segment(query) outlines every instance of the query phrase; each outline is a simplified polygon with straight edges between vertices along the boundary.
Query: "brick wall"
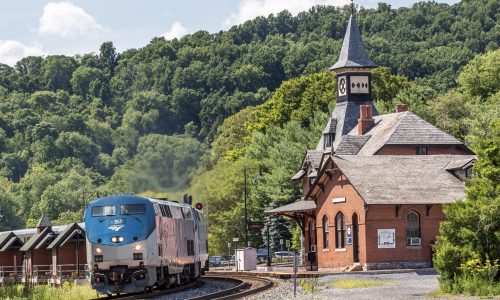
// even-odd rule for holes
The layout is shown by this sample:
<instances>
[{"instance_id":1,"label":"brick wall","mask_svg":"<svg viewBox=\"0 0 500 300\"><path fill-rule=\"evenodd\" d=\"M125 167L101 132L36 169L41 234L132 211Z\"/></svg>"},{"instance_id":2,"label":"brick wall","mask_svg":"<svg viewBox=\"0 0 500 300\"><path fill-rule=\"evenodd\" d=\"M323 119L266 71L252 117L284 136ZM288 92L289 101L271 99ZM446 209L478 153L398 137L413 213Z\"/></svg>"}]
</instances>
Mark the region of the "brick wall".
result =
<instances>
[{"instance_id":1,"label":"brick wall","mask_svg":"<svg viewBox=\"0 0 500 300\"><path fill-rule=\"evenodd\" d=\"M384 145L380 150L375 153L377 155L416 155L416 145ZM472 154L466 150L461 146L443 146L435 145L433 146L427 146L427 155L438 155L442 154L461 155Z\"/></svg>"},{"instance_id":2,"label":"brick wall","mask_svg":"<svg viewBox=\"0 0 500 300\"><path fill-rule=\"evenodd\" d=\"M402 205L396 217L396 205L370 205L366 217L366 245L369 250L367 253L366 262L372 264L406 262L424 262L430 265L432 257L431 246L439 232L439 222L446 218L443 214L441 205L433 205L429 210L429 215L427 215L427 205ZM406 235L406 215L412 211L417 212L420 220L420 228L421 246L407 246ZM377 229L395 229L396 241L395 248L378 248L378 240Z\"/></svg>"},{"instance_id":3,"label":"brick wall","mask_svg":"<svg viewBox=\"0 0 500 300\"><path fill-rule=\"evenodd\" d=\"M335 218L340 211L344 216L344 222L346 230L348 225L352 225L352 216L357 213L359 228L359 259L361 263L366 262L365 231L365 223L364 202L345 176L344 177L338 169L332 176L332 180L328 180L325 184L324 191L318 195L316 220L317 246L317 255L319 268L326 268L330 269L342 267L353 264L353 245L347 245L347 239L345 236L345 248L341 249L336 249L335 243L336 233ZM322 220L325 214L328 218L329 234L329 247L325 249L323 243L323 227ZM341 200L339 198L346 198L345 202L334 203L333 199Z\"/></svg>"},{"instance_id":4,"label":"brick wall","mask_svg":"<svg viewBox=\"0 0 500 300\"><path fill-rule=\"evenodd\" d=\"M324 191L317 196L316 227L317 264L320 269L334 269L343 268L353 264L353 245L347 245L347 240L345 236L346 244L345 249L336 249L335 244L336 231L335 218L338 212L343 212L345 220L345 225L352 225L352 217L355 212L358 216L359 230L359 262L367 268L373 269L378 268L430 266L432 258L431 249L431 244L435 241L438 234L439 222L445 219L441 205L432 205L428 211L427 205L401 205L396 217L396 205L369 205L366 213L364 207L364 201L346 177L337 169L331 179L324 184ZM411 210L419 214L421 246L407 246L406 235L406 216ZM378 248L378 229L395 229L396 241L395 248ZM329 236L329 247L324 250L323 241L323 229L322 220L324 215L328 216ZM309 218L306 223L305 250L309 251L309 235L312 231L309 227ZM334 203L334 198L339 202L341 198L345 198L345 202Z\"/></svg>"}]
</instances>

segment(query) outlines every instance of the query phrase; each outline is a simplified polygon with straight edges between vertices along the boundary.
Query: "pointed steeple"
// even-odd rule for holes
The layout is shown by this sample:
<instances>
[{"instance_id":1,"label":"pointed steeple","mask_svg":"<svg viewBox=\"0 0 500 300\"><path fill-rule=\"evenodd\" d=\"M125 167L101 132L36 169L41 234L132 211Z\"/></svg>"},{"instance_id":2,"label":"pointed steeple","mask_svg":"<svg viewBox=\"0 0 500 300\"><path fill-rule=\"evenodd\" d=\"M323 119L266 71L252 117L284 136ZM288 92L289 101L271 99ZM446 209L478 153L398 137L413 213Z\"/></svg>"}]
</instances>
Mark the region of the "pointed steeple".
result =
<instances>
[{"instance_id":1,"label":"pointed steeple","mask_svg":"<svg viewBox=\"0 0 500 300\"><path fill-rule=\"evenodd\" d=\"M52 226L52 225L49 219L44 215L42 215L42 216L39 220L37 225L37 229L39 227L48 227Z\"/></svg>"},{"instance_id":2,"label":"pointed steeple","mask_svg":"<svg viewBox=\"0 0 500 300\"><path fill-rule=\"evenodd\" d=\"M351 15L349 21L341 50L338 61L330 68L331 72L341 68L349 67L353 67L374 68L378 66L369 59L363 44L357 23L355 19L354 15Z\"/></svg>"}]
</instances>

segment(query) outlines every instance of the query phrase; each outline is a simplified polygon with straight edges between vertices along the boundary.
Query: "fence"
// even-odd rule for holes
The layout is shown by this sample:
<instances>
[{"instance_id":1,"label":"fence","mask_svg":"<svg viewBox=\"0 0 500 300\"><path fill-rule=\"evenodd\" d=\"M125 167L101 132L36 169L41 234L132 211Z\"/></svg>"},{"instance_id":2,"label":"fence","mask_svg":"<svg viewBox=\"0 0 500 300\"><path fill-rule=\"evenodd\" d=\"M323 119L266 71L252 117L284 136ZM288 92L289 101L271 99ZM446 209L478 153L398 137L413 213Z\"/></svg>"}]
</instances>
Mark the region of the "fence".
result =
<instances>
[{"instance_id":1,"label":"fence","mask_svg":"<svg viewBox=\"0 0 500 300\"><path fill-rule=\"evenodd\" d=\"M20 283L23 274L23 270L22 266L15 266L17 267L11 266L0 266L0 283L3 284L16 283Z\"/></svg>"}]
</instances>

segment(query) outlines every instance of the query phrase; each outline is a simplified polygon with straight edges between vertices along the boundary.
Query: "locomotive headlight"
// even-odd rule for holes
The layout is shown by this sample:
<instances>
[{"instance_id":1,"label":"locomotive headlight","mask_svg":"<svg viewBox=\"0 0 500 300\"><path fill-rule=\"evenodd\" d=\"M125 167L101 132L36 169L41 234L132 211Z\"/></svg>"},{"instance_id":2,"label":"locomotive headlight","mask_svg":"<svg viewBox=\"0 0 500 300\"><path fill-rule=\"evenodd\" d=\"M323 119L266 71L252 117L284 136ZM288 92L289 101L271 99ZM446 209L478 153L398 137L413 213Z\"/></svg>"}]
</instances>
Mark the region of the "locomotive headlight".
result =
<instances>
[{"instance_id":1,"label":"locomotive headlight","mask_svg":"<svg viewBox=\"0 0 500 300\"><path fill-rule=\"evenodd\" d=\"M98 247L94 250L98 253L101 253L102 251L102 249Z\"/></svg>"},{"instance_id":2,"label":"locomotive headlight","mask_svg":"<svg viewBox=\"0 0 500 300\"><path fill-rule=\"evenodd\" d=\"M141 248L142 248L140 244L136 244L138 245L135 245L134 249L137 251L141 250Z\"/></svg>"},{"instance_id":3,"label":"locomotive headlight","mask_svg":"<svg viewBox=\"0 0 500 300\"><path fill-rule=\"evenodd\" d=\"M112 237L111 240L114 244L115 243L118 241L118 238L116 237Z\"/></svg>"},{"instance_id":4,"label":"locomotive headlight","mask_svg":"<svg viewBox=\"0 0 500 300\"><path fill-rule=\"evenodd\" d=\"M119 236L118 239L119 242L123 242L124 240L125 239L121 236Z\"/></svg>"}]
</instances>

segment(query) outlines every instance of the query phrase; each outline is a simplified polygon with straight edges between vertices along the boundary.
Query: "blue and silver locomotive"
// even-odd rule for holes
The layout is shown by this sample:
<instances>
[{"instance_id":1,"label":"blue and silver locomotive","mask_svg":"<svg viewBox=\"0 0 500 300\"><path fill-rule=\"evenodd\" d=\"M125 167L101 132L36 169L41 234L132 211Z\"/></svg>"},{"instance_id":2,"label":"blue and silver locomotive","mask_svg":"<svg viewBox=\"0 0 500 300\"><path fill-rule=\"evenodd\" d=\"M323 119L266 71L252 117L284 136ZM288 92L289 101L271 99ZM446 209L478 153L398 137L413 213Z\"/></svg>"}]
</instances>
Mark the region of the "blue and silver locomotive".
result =
<instances>
[{"instance_id":1,"label":"blue and silver locomotive","mask_svg":"<svg viewBox=\"0 0 500 300\"><path fill-rule=\"evenodd\" d=\"M188 204L129 195L116 195L97 199L91 202L86 209L85 220L87 239L87 258L91 274L91 281L92 287L101 293L111 294L150 291L154 288L162 288L196 280L208 267L208 233L206 221L201 211L192 207Z\"/></svg>"}]
</instances>

